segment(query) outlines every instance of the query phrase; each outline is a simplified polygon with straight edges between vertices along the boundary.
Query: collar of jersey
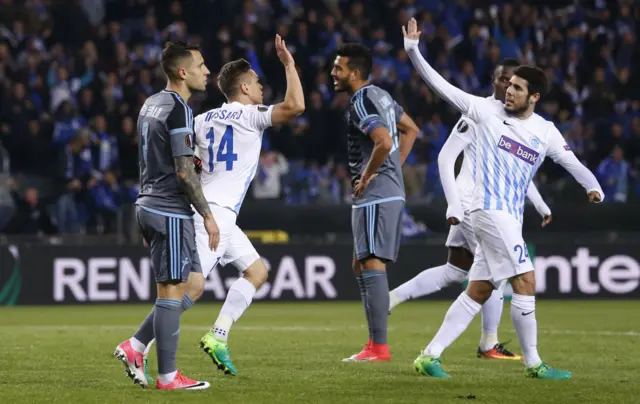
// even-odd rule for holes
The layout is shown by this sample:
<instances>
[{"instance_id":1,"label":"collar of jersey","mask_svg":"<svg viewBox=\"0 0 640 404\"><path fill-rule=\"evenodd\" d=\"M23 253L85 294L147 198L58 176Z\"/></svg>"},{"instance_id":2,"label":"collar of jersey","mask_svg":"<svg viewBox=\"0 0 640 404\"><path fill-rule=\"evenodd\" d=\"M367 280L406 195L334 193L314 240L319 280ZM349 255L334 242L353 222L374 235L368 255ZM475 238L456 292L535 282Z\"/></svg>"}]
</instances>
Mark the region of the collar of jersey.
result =
<instances>
[{"instance_id":1,"label":"collar of jersey","mask_svg":"<svg viewBox=\"0 0 640 404\"><path fill-rule=\"evenodd\" d=\"M223 106L230 106L236 104L240 105L241 107L244 105L237 101L233 101L235 102L227 103L228 102L223 103Z\"/></svg>"},{"instance_id":2,"label":"collar of jersey","mask_svg":"<svg viewBox=\"0 0 640 404\"><path fill-rule=\"evenodd\" d=\"M164 89L163 91L165 92L174 94L180 98L180 100L184 101L184 99L176 92L172 90L170 90Z\"/></svg>"},{"instance_id":3,"label":"collar of jersey","mask_svg":"<svg viewBox=\"0 0 640 404\"><path fill-rule=\"evenodd\" d=\"M373 84L369 84L367 85L366 85L357 90L351 97L351 101L353 101L356 95L363 90L369 87L373 86Z\"/></svg>"}]
</instances>

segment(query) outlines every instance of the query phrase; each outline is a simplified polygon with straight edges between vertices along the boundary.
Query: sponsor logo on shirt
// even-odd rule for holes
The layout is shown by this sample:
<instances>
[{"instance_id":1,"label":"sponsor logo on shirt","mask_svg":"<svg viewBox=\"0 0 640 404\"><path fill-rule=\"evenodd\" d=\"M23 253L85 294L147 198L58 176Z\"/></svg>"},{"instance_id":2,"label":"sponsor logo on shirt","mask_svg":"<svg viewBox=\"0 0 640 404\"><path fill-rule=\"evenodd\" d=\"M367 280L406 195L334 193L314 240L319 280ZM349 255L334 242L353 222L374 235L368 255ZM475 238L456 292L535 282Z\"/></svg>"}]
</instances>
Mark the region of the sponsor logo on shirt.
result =
<instances>
[{"instance_id":1,"label":"sponsor logo on shirt","mask_svg":"<svg viewBox=\"0 0 640 404\"><path fill-rule=\"evenodd\" d=\"M504 135L499 139L498 148L508 152L523 161L531 165L535 165L539 157L539 153L528 147Z\"/></svg>"}]
</instances>

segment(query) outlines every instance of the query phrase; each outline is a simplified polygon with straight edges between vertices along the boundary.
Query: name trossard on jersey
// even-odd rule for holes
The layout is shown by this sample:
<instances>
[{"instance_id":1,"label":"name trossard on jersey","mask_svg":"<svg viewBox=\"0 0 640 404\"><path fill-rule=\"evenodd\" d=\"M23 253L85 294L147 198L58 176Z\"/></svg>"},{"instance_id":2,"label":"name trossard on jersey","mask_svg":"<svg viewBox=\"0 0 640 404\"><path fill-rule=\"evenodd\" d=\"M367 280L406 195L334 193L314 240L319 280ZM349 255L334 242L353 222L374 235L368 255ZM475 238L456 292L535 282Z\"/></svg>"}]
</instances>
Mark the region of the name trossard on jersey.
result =
<instances>
[{"instance_id":1,"label":"name trossard on jersey","mask_svg":"<svg viewBox=\"0 0 640 404\"><path fill-rule=\"evenodd\" d=\"M370 158L374 147L374 143L370 136L374 129L382 126L386 128L392 138L392 147L388 156L378 171L377 176L369 184L361 198L353 201L354 205L362 204L390 198L399 199L404 199L405 195L400 159L397 124L403 112L402 108L398 105L386 91L374 85L368 85L355 92L350 101L348 133L348 154L349 166L353 187L356 180L360 178Z\"/></svg>"},{"instance_id":2,"label":"name trossard on jersey","mask_svg":"<svg viewBox=\"0 0 640 404\"><path fill-rule=\"evenodd\" d=\"M178 181L174 164L174 157L193 155L193 116L190 108L176 92L164 90L147 98L140 111L137 124L137 129L139 136L139 159L141 190L136 204L160 213L192 215L189 200Z\"/></svg>"},{"instance_id":3,"label":"name trossard on jersey","mask_svg":"<svg viewBox=\"0 0 640 404\"><path fill-rule=\"evenodd\" d=\"M208 202L227 208L238 213L251 182L257 170L262 142L263 131L272 124L271 118L273 106L253 105L244 105L235 101L197 116L195 120L196 138L196 153L202 162L202 170L201 179L204 195Z\"/></svg>"}]
</instances>

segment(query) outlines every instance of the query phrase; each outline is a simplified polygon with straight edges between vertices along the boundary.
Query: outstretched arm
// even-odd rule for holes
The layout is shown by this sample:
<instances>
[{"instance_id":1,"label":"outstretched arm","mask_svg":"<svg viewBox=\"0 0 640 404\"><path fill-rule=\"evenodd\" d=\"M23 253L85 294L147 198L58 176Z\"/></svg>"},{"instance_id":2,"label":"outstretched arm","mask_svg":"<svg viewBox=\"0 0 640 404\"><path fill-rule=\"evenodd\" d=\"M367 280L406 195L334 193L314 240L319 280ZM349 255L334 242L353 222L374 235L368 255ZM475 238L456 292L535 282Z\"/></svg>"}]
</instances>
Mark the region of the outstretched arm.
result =
<instances>
[{"instance_id":1,"label":"outstretched arm","mask_svg":"<svg viewBox=\"0 0 640 404\"><path fill-rule=\"evenodd\" d=\"M549 143L547 151L547 155L553 159L557 163L561 165L584 187L588 194L590 201L597 203L603 201L605 196L597 179L593 173L579 161L555 126L552 126L549 138Z\"/></svg>"},{"instance_id":2,"label":"outstretched arm","mask_svg":"<svg viewBox=\"0 0 640 404\"><path fill-rule=\"evenodd\" d=\"M461 112L462 114L467 115L476 120L473 111L473 104L484 98L474 96L463 91L452 85L448 82L434 69L429 64L423 57L420 52L418 46L421 32L417 30L417 22L413 17L409 22L407 28L402 27L404 38L404 46L414 66L424 80L439 96Z\"/></svg>"},{"instance_id":3,"label":"outstretched arm","mask_svg":"<svg viewBox=\"0 0 640 404\"><path fill-rule=\"evenodd\" d=\"M286 47L285 41L278 35L276 35L276 49L278 56L283 64L285 69L287 88L283 102L274 106L271 117L272 125L276 125L288 123L303 113L305 109L305 104L303 90L299 76L296 69L294 59Z\"/></svg>"}]
</instances>

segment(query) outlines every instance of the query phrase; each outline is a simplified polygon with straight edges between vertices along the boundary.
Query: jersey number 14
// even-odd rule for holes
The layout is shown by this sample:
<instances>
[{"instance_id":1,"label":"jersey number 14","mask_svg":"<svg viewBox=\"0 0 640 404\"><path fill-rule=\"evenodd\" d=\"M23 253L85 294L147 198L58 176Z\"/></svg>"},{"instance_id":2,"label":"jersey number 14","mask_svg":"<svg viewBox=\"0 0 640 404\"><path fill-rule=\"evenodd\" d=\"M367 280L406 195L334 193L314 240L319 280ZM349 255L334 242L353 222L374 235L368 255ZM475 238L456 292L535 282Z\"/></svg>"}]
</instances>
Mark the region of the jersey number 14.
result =
<instances>
[{"instance_id":1,"label":"jersey number 14","mask_svg":"<svg viewBox=\"0 0 640 404\"><path fill-rule=\"evenodd\" d=\"M232 171L234 162L238 160L238 155L234 151L234 147L233 126L228 125L220 141L217 153L214 161L214 150L215 136L213 127L210 129L206 136L209 141L208 151L209 155L209 172L214 172L214 164L215 160L226 163L226 171Z\"/></svg>"}]
</instances>

